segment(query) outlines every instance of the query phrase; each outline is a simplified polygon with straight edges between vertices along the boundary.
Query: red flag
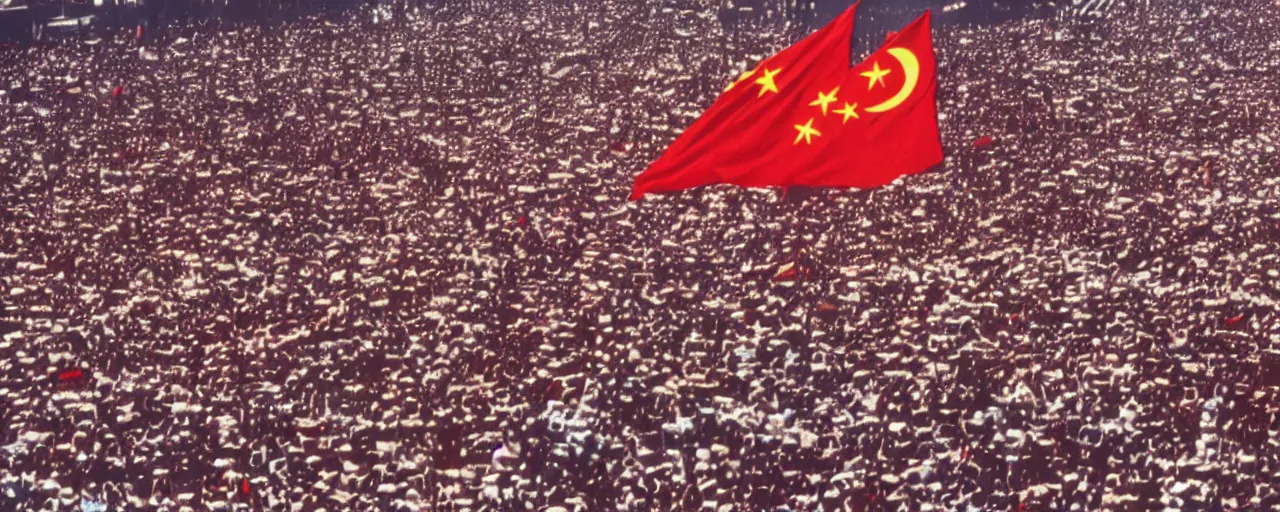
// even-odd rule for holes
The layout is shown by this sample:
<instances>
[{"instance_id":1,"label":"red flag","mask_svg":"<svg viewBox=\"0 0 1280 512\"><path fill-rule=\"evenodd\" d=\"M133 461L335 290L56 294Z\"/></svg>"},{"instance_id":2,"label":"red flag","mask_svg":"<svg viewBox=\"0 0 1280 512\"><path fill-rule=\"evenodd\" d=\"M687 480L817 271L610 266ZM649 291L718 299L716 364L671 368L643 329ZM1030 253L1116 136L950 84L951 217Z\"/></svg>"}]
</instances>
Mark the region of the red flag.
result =
<instances>
[{"instance_id":1,"label":"red flag","mask_svg":"<svg viewBox=\"0 0 1280 512\"><path fill-rule=\"evenodd\" d=\"M980 148L991 145L995 140L990 136L985 136L975 140L973 144L975 148Z\"/></svg>"},{"instance_id":2,"label":"red flag","mask_svg":"<svg viewBox=\"0 0 1280 512\"><path fill-rule=\"evenodd\" d=\"M918 173L942 161L942 151L937 128L935 60L930 32L931 14L927 11L859 65L850 67L849 50L857 3L824 28L759 64L755 69L739 78L635 181L630 199L639 199L647 193L674 191L720 183L749 187L805 186L870 188L887 184L903 175Z\"/></svg>"},{"instance_id":3,"label":"red flag","mask_svg":"<svg viewBox=\"0 0 1280 512\"><path fill-rule=\"evenodd\" d=\"M564 390L563 384L557 379L552 379L551 381L544 390L543 400L561 400Z\"/></svg>"},{"instance_id":4,"label":"red flag","mask_svg":"<svg viewBox=\"0 0 1280 512\"><path fill-rule=\"evenodd\" d=\"M792 281L809 276L809 270L793 262L784 265L776 271L772 279L775 281Z\"/></svg>"},{"instance_id":5,"label":"red flag","mask_svg":"<svg viewBox=\"0 0 1280 512\"><path fill-rule=\"evenodd\" d=\"M609 148L612 153L617 156L624 156L628 153L630 148L630 144L624 141L616 141L610 144Z\"/></svg>"},{"instance_id":6,"label":"red flag","mask_svg":"<svg viewBox=\"0 0 1280 512\"><path fill-rule=\"evenodd\" d=\"M58 375L58 380L61 382L66 382L75 381L79 380L83 378L83 371L78 368L60 372Z\"/></svg>"},{"instance_id":7,"label":"red flag","mask_svg":"<svg viewBox=\"0 0 1280 512\"><path fill-rule=\"evenodd\" d=\"M123 91L123 87L121 86L116 86L113 90L112 94L113 98L118 98L122 95Z\"/></svg>"},{"instance_id":8,"label":"red flag","mask_svg":"<svg viewBox=\"0 0 1280 512\"><path fill-rule=\"evenodd\" d=\"M1224 318L1224 325L1228 327L1232 327L1240 323L1244 319L1245 315L1243 313L1230 317Z\"/></svg>"}]
</instances>

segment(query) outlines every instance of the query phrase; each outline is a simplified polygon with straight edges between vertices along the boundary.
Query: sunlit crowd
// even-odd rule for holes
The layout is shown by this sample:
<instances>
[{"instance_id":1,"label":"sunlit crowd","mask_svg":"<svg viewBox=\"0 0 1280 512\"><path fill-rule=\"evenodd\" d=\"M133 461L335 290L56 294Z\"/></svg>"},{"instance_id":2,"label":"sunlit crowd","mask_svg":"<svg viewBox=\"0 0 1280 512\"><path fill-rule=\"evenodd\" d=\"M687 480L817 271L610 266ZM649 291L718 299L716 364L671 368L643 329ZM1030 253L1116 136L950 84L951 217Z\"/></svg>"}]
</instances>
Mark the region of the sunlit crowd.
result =
<instances>
[{"instance_id":1,"label":"sunlit crowd","mask_svg":"<svg viewBox=\"0 0 1280 512\"><path fill-rule=\"evenodd\" d=\"M937 17L940 125L948 159L940 167L873 191L710 188L626 201L632 180L740 73L813 30L788 13L794 2L727 17L716 1L432 2L317 16L276 24L216 24L114 33L0 50L0 510L556 511L759 510L1273 510L1280 506L1280 287L1280 9L1270 0L1161 0L1113 17L1033 19L972 26Z\"/></svg>"}]
</instances>

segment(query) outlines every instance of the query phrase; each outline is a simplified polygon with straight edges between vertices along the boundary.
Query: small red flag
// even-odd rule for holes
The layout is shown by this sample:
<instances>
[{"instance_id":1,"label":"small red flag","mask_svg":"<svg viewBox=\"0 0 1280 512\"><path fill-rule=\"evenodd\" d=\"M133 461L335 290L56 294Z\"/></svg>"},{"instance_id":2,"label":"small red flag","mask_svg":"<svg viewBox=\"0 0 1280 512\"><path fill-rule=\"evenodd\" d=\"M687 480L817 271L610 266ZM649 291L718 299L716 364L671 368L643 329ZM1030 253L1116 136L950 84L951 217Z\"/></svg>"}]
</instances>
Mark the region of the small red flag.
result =
<instances>
[{"instance_id":1,"label":"small red flag","mask_svg":"<svg viewBox=\"0 0 1280 512\"><path fill-rule=\"evenodd\" d=\"M792 281L809 276L809 270L793 262L784 265L777 270L772 279L775 281Z\"/></svg>"},{"instance_id":2,"label":"small red flag","mask_svg":"<svg viewBox=\"0 0 1280 512\"><path fill-rule=\"evenodd\" d=\"M629 152L630 144L623 141L617 141L610 144L609 148L612 153L617 156L624 156Z\"/></svg>"},{"instance_id":3,"label":"small red flag","mask_svg":"<svg viewBox=\"0 0 1280 512\"><path fill-rule=\"evenodd\" d=\"M648 193L676 191L713 184L729 184L746 187L784 187L793 185L867 188L885 185L904 175L921 172L943 161L937 125L935 60L931 35L931 14L927 11L864 61L851 67L850 44L857 3L824 28L766 60L734 82L635 182L630 198L636 200Z\"/></svg>"},{"instance_id":4,"label":"small red flag","mask_svg":"<svg viewBox=\"0 0 1280 512\"><path fill-rule=\"evenodd\" d=\"M113 90L112 94L113 98L118 98L122 95L123 91L123 87L121 86L116 86Z\"/></svg>"},{"instance_id":5,"label":"small red flag","mask_svg":"<svg viewBox=\"0 0 1280 512\"><path fill-rule=\"evenodd\" d=\"M241 489L241 493L247 497L250 493L250 484L248 478L242 478Z\"/></svg>"},{"instance_id":6,"label":"small red flag","mask_svg":"<svg viewBox=\"0 0 1280 512\"><path fill-rule=\"evenodd\" d=\"M563 394L564 388L563 384L557 379L552 379L551 381L544 390L543 396L543 400L560 400Z\"/></svg>"},{"instance_id":7,"label":"small red flag","mask_svg":"<svg viewBox=\"0 0 1280 512\"><path fill-rule=\"evenodd\" d=\"M61 382L68 382L72 381L79 380L83 377L83 371L78 368L73 369L65 371L58 373L58 380Z\"/></svg>"},{"instance_id":8,"label":"small red flag","mask_svg":"<svg viewBox=\"0 0 1280 512\"><path fill-rule=\"evenodd\" d=\"M973 144L975 148L980 148L988 146L992 144L995 140L990 136L985 136L975 140Z\"/></svg>"},{"instance_id":9,"label":"small red flag","mask_svg":"<svg viewBox=\"0 0 1280 512\"><path fill-rule=\"evenodd\" d=\"M143 27L142 25L138 25L136 31L136 38L139 42L142 39L143 35Z\"/></svg>"},{"instance_id":10,"label":"small red flag","mask_svg":"<svg viewBox=\"0 0 1280 512\"><path fill-rule=\"evenodd\" d=\"M1230 327L1234 326L1240 323L1244 319L1245 315L1242 313L1235 316L1224 318L1224 325Z\"/></svg>"}]
</instances>

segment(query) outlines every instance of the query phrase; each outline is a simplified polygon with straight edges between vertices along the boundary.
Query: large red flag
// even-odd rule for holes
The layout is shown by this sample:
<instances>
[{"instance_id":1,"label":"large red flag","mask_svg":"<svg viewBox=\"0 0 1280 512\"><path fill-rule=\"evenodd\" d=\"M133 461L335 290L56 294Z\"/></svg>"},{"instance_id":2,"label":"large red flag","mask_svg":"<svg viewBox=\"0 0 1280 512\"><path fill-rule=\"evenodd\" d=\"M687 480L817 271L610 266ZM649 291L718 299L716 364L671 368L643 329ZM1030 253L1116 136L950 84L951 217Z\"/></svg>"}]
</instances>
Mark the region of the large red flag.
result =
<instances>
[{"instance_id":1,"label":"large red flag","mask_svg":"<svg viewBox=\"0 0 1280 512\"><path fill-rule=\"evenodd\" d=\"M928 11L895 35L865 61L851 68L849 53L857 3L825 27L796 44L761 62L755 69L739 78L634 182L631 200L640 199L645 193L675 191L712 184L729 184L747 187L797 186L870 188L887 184L901 176L918 173L941 162L943 158L937 127L935 59L931 37L931 16Z\"/></svg>"}]
</instances>

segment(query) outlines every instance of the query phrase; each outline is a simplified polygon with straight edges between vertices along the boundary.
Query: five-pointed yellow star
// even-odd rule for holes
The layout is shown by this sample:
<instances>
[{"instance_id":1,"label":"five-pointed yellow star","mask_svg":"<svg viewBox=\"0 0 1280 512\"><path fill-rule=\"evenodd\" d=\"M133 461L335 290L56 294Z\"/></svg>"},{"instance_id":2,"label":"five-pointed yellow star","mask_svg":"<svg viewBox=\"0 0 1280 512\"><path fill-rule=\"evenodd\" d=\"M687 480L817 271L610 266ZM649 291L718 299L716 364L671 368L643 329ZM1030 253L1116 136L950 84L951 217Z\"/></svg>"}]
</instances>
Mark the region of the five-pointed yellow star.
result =
<instances>
[{"instance_id":1,"label":"five-pointed yellow star","mask_svg":"<svg viewBox=\"0 0 1280 512\"><path fill-rule=\"evenodd\" d=\"M755 83L762 86L757 97L762 97L767 92L779 93L779 91L773 78L781 71L781 68L778 69L774 70L765 69L764 75L756 80Z\"/></svg>"},{"instance_id":2,"label":"five-pointed yellow star","mask_svg":"<svg viewBox=\"0 0 1280 512\"><path fill-rule=\"evenodd\" d=\"M885 86L884 77L885 76L891 73L891 70L880 68L877 61L873 65L873 70L871 71L861 73L861 76L866 77L870 80L868 89L873 90L875 86L878 82L882 87Z\"/></svg>"},{"instance_id":3,"label":"five-pointed yellow star","mask_svg":"<svg viewBox=\"0 0 1280 512\"><path fill-rule=\"evenodd\" d=\"M838 114L844 114L843 123L847 124L847 122L850 118L857 119L861 119L856 110L858 106L857 103L852 104L846 103L843 109L835 112Z\"/></svg>"},{"instance_id":4,"label":"five-pointed yellow star","mask_svg":"<svg viewBox=\"0 0 1280 512\"><path fill-rule=\"evenodd\" d=\"M737 79L728 85L725 90L726 91L733 89L737 85L750 77L754 74L756 70L752 69L745 72Z\"/></svg>"},{"instance_id":5,"label":"five-pointed yellow star","mask_svg":"<svg viewBox=\"0 0 1280 512\"><path fill-rule=\"evenodd\" d=\"M814 121L811 117L805 125L795 125L795 127L799 132L793 144L793 145L797 144L803 139L807 144L811 145L811 136L821 136L821 133L812 127Z\"/></svg>"},{"instance_id":6,"label":"five-pointed yellow star","mask_svg":"<svg viewBox=\"0 0 1280 512\"><path fill-rule=\"evenodd\" d=\"M837 86L829 93L825 93L819 92L818 95L819 95L818 99L810 103L809 106L820 106L824 116L828 113L828 105L833 102L837 101L836 95L839 90L839 86Z\"/></svg>"}]
</instances>

